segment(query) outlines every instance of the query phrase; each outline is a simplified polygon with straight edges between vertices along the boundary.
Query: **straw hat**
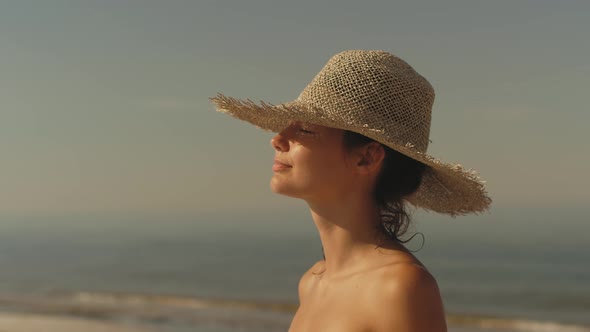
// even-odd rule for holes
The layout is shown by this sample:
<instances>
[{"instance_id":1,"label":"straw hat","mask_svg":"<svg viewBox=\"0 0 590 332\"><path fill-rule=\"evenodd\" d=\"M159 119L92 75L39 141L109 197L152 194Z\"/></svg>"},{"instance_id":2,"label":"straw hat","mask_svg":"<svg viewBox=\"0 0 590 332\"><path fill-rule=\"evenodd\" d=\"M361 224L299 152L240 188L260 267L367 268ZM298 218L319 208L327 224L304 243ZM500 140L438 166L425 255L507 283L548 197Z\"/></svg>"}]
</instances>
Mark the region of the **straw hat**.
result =
<instances>
[{"instance_id":1,"label":"straw hat","mask_svg":"<svg viewBox=\"0 0 590 332\"><path fill-rule=\"evenodd\" d=\"M484 183L473 169L464 169L460 164L446 163L426 154L429 141L431 111L435 95L431 84L403 60L385 51L350 50L335 54L295 100L278 105L262 102L256 104L249 99L239 100L219 94L211 99L218 111L229 114L265 130L280 132L293 121L301 121L360 133L428 166L418 191L405 199L415 206L453 216L482 212L489 209L491 201L486 192Z\"/></svg>"}]
</instances>

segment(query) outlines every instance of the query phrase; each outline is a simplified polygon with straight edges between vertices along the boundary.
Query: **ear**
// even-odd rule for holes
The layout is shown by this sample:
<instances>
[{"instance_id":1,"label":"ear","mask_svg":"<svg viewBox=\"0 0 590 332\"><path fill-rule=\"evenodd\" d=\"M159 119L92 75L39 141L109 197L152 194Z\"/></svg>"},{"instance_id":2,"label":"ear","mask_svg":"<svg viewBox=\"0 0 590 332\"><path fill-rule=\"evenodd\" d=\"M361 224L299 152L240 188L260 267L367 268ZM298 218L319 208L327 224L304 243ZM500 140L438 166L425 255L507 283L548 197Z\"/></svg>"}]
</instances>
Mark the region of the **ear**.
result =
<instances>
[{"instance_id":1,"label":"ear","mask_svg":"<svg viewBox=\"0 0 590 332\"><path fill-rule=\"evenodd\" d=\"M380 143L372 142L367 144L360 148L356 165L357 170L362 174L369 174L373 173L378 172L383 161L385 156L385 151L383 147Z\"/></svg>"}]
</instances>

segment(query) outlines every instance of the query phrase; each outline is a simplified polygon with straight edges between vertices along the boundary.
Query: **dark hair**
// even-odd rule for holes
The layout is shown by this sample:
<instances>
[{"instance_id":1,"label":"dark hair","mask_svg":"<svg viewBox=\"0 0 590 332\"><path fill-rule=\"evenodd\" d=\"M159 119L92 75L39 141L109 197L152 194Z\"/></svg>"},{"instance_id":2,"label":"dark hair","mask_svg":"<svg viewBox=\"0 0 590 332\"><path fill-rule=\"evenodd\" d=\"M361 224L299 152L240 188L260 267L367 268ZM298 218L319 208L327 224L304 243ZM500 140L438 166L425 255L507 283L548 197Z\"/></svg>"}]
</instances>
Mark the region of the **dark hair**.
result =
<instances>
[{"instance_id":1,"label":"dark hair","mask_svg":"<svg viewBox=\"0 0 590 332\"><path fill-rule=\"evenodd\" d=\"M376 225L377 229L388 238L395 241L405 243L413 238L404 241L400 239L407 231L412 219L406 210L404 198L417 190L421 183L424 171L428 166L413 159L382 144L385 151L385 155L382 167L376 180L376 184L373 193L375 201L380 210L381 218L381 222ZM345 148L349 150L360 147L375 141L372 139L352 131L345 131L343 139Z\"/></svg>"}]
</instances>

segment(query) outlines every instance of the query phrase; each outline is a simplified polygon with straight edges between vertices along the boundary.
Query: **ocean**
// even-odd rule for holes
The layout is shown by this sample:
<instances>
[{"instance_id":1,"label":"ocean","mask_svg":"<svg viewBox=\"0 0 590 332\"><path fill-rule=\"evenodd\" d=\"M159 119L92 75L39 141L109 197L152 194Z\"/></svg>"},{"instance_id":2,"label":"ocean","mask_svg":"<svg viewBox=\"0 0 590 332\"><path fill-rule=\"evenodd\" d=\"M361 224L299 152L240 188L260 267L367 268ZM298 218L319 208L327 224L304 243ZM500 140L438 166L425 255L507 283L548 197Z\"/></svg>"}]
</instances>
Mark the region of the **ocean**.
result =
<instances>
[{"instance_id":1,"label":"ocean","mask_svg":"<svg viewBox=\"0 0 590 332\"><path fill-rule=\"evenodd\" d=\"M199 331L210 332L261 331L286 331L297 304L297 285L300 275L322 256L321 245L310 220L307 228L280 227L269 222L257 227L244 227L256 216L224 217L183 217L185 218L161 217L142 218L70 217L61 221L43 220L43 217L5 219L0 226L0 311L41 313L53 315L84 317L149 327L163 332ZM590 331L590 248L584 240L585 235L548 231L541 235L525 237L516 225L491 231L480 224L481 232L456 228L463 225L448 223L444 226L425 227L424 238L417 236L407 245L435 276L440 286L451 331ZM293 222L299 222L306 217L297 216Z\"/></svg>"}]
</instances>

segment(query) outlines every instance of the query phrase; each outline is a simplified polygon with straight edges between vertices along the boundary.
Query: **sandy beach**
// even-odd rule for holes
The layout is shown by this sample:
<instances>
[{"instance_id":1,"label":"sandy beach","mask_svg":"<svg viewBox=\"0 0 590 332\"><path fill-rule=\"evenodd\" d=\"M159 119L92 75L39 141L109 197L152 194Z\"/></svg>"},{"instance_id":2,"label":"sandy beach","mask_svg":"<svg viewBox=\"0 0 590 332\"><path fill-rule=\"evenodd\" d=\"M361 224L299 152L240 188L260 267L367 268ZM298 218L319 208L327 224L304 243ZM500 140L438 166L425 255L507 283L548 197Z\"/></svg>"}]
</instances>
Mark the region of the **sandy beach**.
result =
<instances>
[{"instance_id":1,"label":"sandy beach","mask_svg":"<svg viewBox=\"0 0 590 332\"><path fill-rule=\"evenodd\" d=\"M55 315L32 313L0 312L0 332L78 332L82 331L87 332L156 332L160 330L148 327L139 327L130 323L101 321L93 319L62 315ZM480 322L479 327L471 326L464 326L452 324L448 326L450 332L476 332L480 331L497 332L534 331L561 332L585 332L590 331L589 327L556 324L540 323L536 324L532 322L522 321L518 324L502 324L502 320L490 320L486 322ZM195 331L210 331L205 325L200 327L196 327ZM449 320L453 321L452 316L446 318ZM222 331L216 328L215 331Z\"/></svg>"},{"instance_id":2,"label":"sandy beach","mask_svg":"<svg viewBox=\"0 0 590 332\"><path fill-rule=\"evenodd\" d=\"M142 328L131 326L121 323L106 322L90 319L67 316L60 316L39 314L23 313L5 313L0 313L0 332L78 332L82 331L87 332L156 332L159 330L147 328ZM451 328L449 332L476 332L481 330L466 328ZM485 330L490 332L494 332L497 330Z\"/></svg>"},{"instance_id":3,"label":"sandy beach","mask_svg":"<svg viewBox=\"0 0 590 332\"><path fill-rule=\"evenodd\" d=\"M0 313L0 332L77 332L81 331L88 332L154 332L155 330L144 328L139 328L126 325L122 323L118 323L102 322L95 320L81 318L62 316L64 317L37 314L19 313Z\"/></svg>"}]
</instances>

